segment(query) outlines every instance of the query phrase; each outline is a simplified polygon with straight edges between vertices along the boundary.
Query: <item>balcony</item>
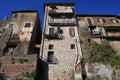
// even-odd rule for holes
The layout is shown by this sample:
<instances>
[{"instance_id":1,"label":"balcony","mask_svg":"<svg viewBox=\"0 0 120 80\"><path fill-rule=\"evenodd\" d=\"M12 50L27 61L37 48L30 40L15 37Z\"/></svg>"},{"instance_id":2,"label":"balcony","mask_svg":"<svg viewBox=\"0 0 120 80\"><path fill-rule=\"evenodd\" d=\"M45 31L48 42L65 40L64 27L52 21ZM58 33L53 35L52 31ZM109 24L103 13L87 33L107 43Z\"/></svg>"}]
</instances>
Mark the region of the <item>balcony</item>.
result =
<instances>
[{"instance_id":1,"label":"balcony","mask_svg":"<svg viewBox=\"0 0 120 80\"><path fill-rule=\"evenodd\" d=\"M120 32L120 26L106 26L104 27L105 31L112 32Z\"/></svg>"},{"instance_id":2,"label":"balcony","mask_svg":"<svg viewBox=\"0 0 120 80\"><path fill-rule=\"evenodd\" d=\"M17 40L10 40L6 43L8 47L16 47L18 42Z\"/></svg>"},{"instance_id":3,"label":"balcony","mask_svg":"<svg viewBox=\"0 0 120 80\"><path fill-rule=\"evenodd\" d=\"M18 39L20 39L18 35L13 35L13 37L9 39L6 43L8 47L16 47L17 45L18 42L19 44L20 40Z\"/></svg>"},{"instance_id":4,"label":"balcony","mask_svg":"<svg viewBox=\"0 0 120 80\"><path fill-rule=\"evenodd\" d=\"M120 27L118 26L106 26L105 28L104 26L105 33L106 31L106 36L104 37L117 37L115 38L120 37Z\"/></svg>"},{"instance_id":5,"label":"balcony","mask_svg":"<svg viewBox=\"0 0 120 80\"><path fill-rule=\"evenodd\" d=\"M75 18L70 18L66 19L62 18L56 19L58 18L55 19L49 18L49 25L52 26L57 26L55 25L64 26L75 26L76 25L76 21Z\"/></svg>"},{"instance_id":6,"label":"balcony","mask_svg":"<svg viewBox=\"0 0 120 80\"><path fill-rule=\"evenodd\" d=\"M52 34L46 34L45 32L44 37L50 40L58 39L62 39L61 40L65 37L61 34L58 34L57 32Z\"/></svg>"},{"instance_id":7,"label":"balcony","mask_svg":"<svg viewBox=\"0 0 120 80\"><path fill-rule=\"evenodd\" d=\"M74 12L72 8L70 9L50 9L48 13L49 13L50 16L54 16L65 15L69 16L73 15L73 11Z\"/></svg>"}]
</instances>

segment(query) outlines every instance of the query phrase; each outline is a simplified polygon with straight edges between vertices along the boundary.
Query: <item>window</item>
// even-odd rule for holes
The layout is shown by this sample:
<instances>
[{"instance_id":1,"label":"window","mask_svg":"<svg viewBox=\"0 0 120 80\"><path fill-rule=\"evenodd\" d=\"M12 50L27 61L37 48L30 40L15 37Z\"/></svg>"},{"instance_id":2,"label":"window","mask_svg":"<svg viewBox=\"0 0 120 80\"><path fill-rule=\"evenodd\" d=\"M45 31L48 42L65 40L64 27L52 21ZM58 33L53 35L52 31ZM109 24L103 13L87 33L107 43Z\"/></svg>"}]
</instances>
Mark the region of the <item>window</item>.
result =
<instances>
[{"instance_id":1,"label":"window","mask_svg":"<svg viewBox=\"0 0 120 80\"><path fill-rule=\"evenodd\" d=\"M18 17L18 13L15 13L13 17L16 18Z\"/></svg>"},{"instance_id":2,"label":"window","mask_svg":"<svg viewBox=\"0 0 120 80\"><path fill-rule=\"evenodd\" d=\"M105 20L101 19L102 18L97 18L98 22L101 23L105 23Z\"/></svg>"},{"instance_id":3,"label":"window","mask_svg":"<svg viewBox=\"0 0 120 80\"><path fill-rule=\"evenodd\" d=\"M48 51L47 63L48 62L53 62L54 54L54 52L52 51Z\"/></svg>"},{"instance_id":4,"label":"window","mask_svg":"<svg viewBox=\"0 0 120 80\"><path fill-rule=\"evenodd\" d=\"M61 28L59 31L60 34L63 34L63 30Z\"/></svg>"},{"instance_id":5,"label":"window","mask_svg":"<svg viewBox=\"0 0 120 80\"><path fill-rule=\"evenodd\" d=\"M8 28L11 29L13 29L13 24L9 24Z\"/></svg>"},{"instance_id":6,"label":"window","mask_svg":"<svg viewBox=\"0 0 120 80\"><path fill-rule=\"evenodd\" d=\"M71 49L75 49L75 44L71 44Z\"/></svg>"},{"instance_id":7,"label":"window","mask_svg":"<svg viewBox=\"0 0 120 80\"><path fill-rule=\"evenodd\" d=\"M73 36L74 38L75 34L74 28L69 28L69 34L72 38Z\"/></svg>"},{"instance_id":8,"label":"window","mask_svg":"<svg viewBox=\"0 0 120 80\"><path fill-rule=\"evenodd\" d=\"M118 21L114 19L111 19L111 22L114 23L118 23Z\"/></svg>"},{"instance_id":9,"label":"window","mask_svg":"<svg viewBox=\"0 0 120 80\"><path fill-rule=\"evenodd\" d=\"M88 24L91 25L92 25L92 22L90 18L87 18Z\"/></svg>"},{"instance_id":10,"label":"window","mask_svg":"<svg viewBox=\"0 0 120 80\"><path fill-rule=\"evenodd\" d=\"M25 26L25 28L27 28L31 26L31 23L26 23Z\"/></svg>"},{"instance_id":11,"label":"window","mask_svg":"<svg viewBox=\"0 0 120 80\"><path fill-rule=\"evenodd\" d=\"M49 35L52 35L54 32L54 28L49 28Z\"/></svg>"},{"instance_id":12,"label":"window","mask_svg":"<svg viewBox=\"0 0 120 80\"><path fill-rule=\"evenodd\" d=\"M54 45L53 44L49 44L49 49L53 49Z\"/></svg>"},{"instance_id":13,"label":"window","mask_svg":"<svg viewBox=\"0 0 120 80\"><path fill-rule=\"evenodd\" d=\"M25 33L23 32L20 34L23 35Z\"/></svg>"}]
</instances>

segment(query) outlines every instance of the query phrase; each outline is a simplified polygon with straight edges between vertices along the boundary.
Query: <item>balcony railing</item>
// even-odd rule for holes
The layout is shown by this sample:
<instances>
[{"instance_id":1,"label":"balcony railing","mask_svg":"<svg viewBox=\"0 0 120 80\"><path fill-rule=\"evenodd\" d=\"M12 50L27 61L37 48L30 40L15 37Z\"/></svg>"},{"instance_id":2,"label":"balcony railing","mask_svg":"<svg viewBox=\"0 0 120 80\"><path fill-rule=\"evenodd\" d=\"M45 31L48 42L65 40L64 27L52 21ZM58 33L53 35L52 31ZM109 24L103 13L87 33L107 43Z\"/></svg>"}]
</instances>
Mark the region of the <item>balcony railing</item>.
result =
<instances>
[{"instance_id":1,"label":"balcony railing","mask_svg":"<svg viewBox=\"0 0 120 80\"><path fill-rule=\"evenodd\" d=\"M60 9L50 9L48 12L49 15L52 16L56 16L65 15L69 16L73 15L74 12L73 9L68 10Z\"/></svg>"},{"instance_id":2,"label":"balcony railing","mask_svg":"<svg viewBox=\"0 0 120 80\"><path fill-rule=\"evenodd\" d=\"M48 57L47 60L48 63L51 64L55 64L59 63L56 57L54 56L53 55L52 59Z\"/></svg>"},{"instance_id":3,"label":"balcony railing","mask_svg":"<svg viewBox=\"0 0 120 80\"><path fill-rule=\"evenodd\" d=\"M52 34L46 34L45 32L44 36L45 38L50 39L64 39L64 36L62 34L58 34L57 32Z\"/></svg>"},{"instance_id":4,"label":"balcony railing","mask_svg":"<svg viewBox=\"0 0 120 80\"><path fill-rule=\"evenodd\" d=\"M50 18L49 21L49 25L54 26L59 25L63 26L61 25L67 26L68 25L72 26L76 25L76 20L74 18L70 19L60 19L62 18L58 19L54 19Z\"/></svg>"}]
</instances>

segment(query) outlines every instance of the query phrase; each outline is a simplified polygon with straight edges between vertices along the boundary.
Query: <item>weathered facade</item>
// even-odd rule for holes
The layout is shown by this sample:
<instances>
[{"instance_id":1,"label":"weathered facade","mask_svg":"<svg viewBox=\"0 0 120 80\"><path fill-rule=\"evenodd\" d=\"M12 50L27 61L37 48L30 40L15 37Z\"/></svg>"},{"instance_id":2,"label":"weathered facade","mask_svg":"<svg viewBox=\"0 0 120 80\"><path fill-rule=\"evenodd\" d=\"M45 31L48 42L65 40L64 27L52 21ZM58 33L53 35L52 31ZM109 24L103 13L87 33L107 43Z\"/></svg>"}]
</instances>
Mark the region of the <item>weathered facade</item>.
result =
<instances>
[{"instance_id":1,"label":"weathered facade","mask_svg":"<svg viewBox=\"0 0 120 80\"><path fill-rule=\"evenodd\" d=\"M114 55L120 55L120 46L119 48L120 42L120 17L115 15L96 15L92 14L94 15L84 14L80 14L76 15L78 23L78 33L81 40L81 47L83 55L84 62L85 60L87 64L84 66L81 67L85 68L86 73L87 77L91 79L92 80L110 80L114 79L114 74L117 74L115 75L116 80L119 80L119 75L118 77L119 71L119 69L117 69L117 71L114 72L113 68L107 63L102 62L102 59L100 63L98 62L90 63L90 59L92 59L89 57L94 57L90 55L91 46L93 42L98 42L96 43L101 44L106 40L107 40L114 51ZM108 54L107 56L109 56ZM118 71L118 74L117 72Z\"/></svg>"},{"instance_id":2,"label":"weathered facade","mask_svg":"<svg viewBox=\"0 0 120 80\"><path fill-rule=\"evenodd\" d=\"M12 18L10 19L9 20L6 16L5 19L2 21L0 21L0 55L0 80L2 75L6 80L10 79L13 80L14 80L19 77L23 79L24 80L26 79L26 74L31 73L35 73L37 62L37 58L39 54L40 49L38 45L40 45L41 39L40 18L39 20L39 18L38 11L34 10L22 10L18 11L12 11ZM29 79L28 77L27 79ZM2 80L4 80L3 78Z\"/></svg>"},{"instance_id":3,"label":"weathered facade","mask_svg":"<svg viewBox=\"0 0 120 80\"><path fill-rule=\"evenodd\" d=\"M3 42L0 44L4 46L1 46L1 53L0 53L1 55L10 54L15 54L19 55L24 54L29 54L38 53L39 49L37 49L35 48L35 44L39 44L40 42L40 36L41 38L40 29L40 23L38 13L37 11L26 11L22 10L24 11L13 11L12 18L10 19L5 18L5 20L1 21L1 38L0 40Z\"/></svg>"},{"instance_id":4,"label":"weathered facade","mask_svg":"<svg viewBox=\"0 0 120 80\"><path fill-rule=\"evenodd\" d=\"M74 4L72 3L63 3L65 4L59 3L52 3L50 4L45 4L44 7L45 14L44 15L44 29L42 37L42 42L41 46L40 56L39 56L41 60L48 64L48 70L43 74L48 74L47 79L44 78L44 80L70 80L70 79L74 74L72 73L76 73L76 67L80 68L80 66L77 66L81 63L80 62L82 56L81 51L78 34L77 29L76 23L77 24L74 11ZM81 72L80 74L78 70L78 73L79 77L76 77L80 80L81 80ZM43 78L43 77L44 76L40 77Z\"/></svg>"},{"instance_id":5,"label":"weathered facade","mask_svg":"<svg viewBox=\"0 0 120 80\"><path fill-rule=\"evenodd\" d=\"M78 14L77 17L78 21L80 26L85 26L89 29L89 33L91 38L91 41L94 41L100 43L105 39L108 40L115 51L120 54L120 50L119 52L120 49L119 44L120 46L119 42L120 44L119 40L120 42L120 20L119 16L113 15L82 15Z\"/></svg>"}]
</instances>

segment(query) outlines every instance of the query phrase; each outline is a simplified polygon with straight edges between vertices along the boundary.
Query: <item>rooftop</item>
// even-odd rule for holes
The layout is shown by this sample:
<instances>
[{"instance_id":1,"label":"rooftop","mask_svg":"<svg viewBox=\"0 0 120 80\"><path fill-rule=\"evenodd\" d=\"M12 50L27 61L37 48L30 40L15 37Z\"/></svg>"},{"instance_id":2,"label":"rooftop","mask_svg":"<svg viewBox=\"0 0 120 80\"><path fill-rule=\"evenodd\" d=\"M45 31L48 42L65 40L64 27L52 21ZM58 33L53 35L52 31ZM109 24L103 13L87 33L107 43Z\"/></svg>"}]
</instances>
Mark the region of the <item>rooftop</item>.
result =
<instances>
[{"instance_id":1,"label":"rooftop","mask_svg":"<svg viewBox=\"0 0 120 80\"><path fill-rule=\"evenodd\" d=\"M12 11L12 13L17 13L21 12L23 13L26 12L24 13L29 12L27 13L32 12L39 12L36 10L15 10L17 11Z\"/></svg>"}]
</instances>

